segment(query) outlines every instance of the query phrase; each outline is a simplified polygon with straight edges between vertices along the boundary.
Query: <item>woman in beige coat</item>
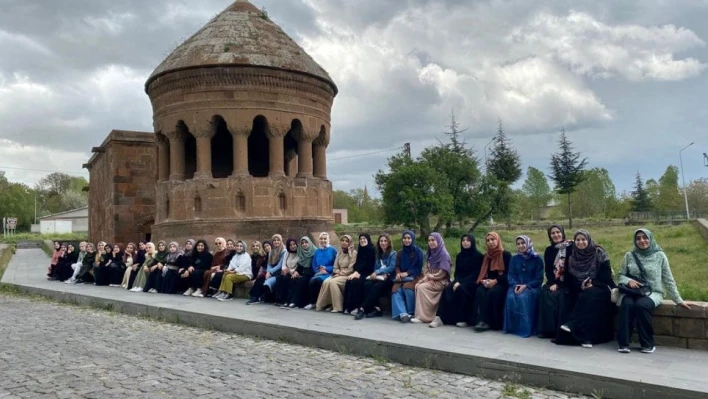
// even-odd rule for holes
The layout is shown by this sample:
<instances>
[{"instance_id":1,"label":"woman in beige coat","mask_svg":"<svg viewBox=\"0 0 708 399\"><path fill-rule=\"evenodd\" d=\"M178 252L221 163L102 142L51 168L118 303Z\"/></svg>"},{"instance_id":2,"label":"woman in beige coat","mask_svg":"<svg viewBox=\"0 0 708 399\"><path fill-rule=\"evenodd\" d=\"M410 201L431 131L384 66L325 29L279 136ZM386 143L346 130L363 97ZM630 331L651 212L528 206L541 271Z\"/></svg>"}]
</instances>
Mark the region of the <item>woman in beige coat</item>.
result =
<instances>
[{"instance_id":1,"label":"woman in beige coat","mask_svg":"<svg viewBox=\"0 0 708 399\"><path fill-rule=\"evenodd\" d=\"M353 272L357 253L351 236L345 235L340 238L341 248L336 257L332 276L324 281L316 303L316 310L323 310L331 305L332 307L331 313L341 313L343 310L344 292L344 288L348 278Z\"/></svg>"}]
</instances>

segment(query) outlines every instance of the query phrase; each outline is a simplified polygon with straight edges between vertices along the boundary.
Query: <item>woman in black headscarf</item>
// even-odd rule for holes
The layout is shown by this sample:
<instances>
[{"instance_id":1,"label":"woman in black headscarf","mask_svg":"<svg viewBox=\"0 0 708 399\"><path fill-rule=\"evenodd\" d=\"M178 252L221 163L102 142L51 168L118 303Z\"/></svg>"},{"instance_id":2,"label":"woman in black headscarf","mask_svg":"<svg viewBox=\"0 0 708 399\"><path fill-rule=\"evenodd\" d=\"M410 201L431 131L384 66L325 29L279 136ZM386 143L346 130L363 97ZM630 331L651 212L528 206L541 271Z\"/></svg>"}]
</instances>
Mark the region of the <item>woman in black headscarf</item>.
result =
<instances>
[{"instance_id":1,"label":"woman in black headscarf","mask_svg":"<svg viewBox=\"0 0 708 399\"><path fill-rule=\"evenodd\" d=\"M188 290L182 295L187 296L204 297L205 293L202 292L201 287L204 282L204 276L208 271L210 274L213 260L213 256L209 251L208 245L206 241L202 239L197 241L192 257L191 266L187 269L189 273L189 283Z\"/></svg>"},{"instance_id":2,"label":"woman in black headscarf","mask_svg":"<svg viewBox=\"0 0 708 399\"><path fill-rule=\"evenodd\" d=\"M557 331L560 326L560 301L563 297L562 292L565 292L564 276L566 268L566 264L572 250L573 241L567 239L562 225L551 225L548 230L548 237L551 244L545 249L544 256L544 266L546 282L541 291L540 298L538 329L538 338L550 338L555 337Z\"/></svg>"},{"instance_id":3,"label":"woman in black headscarf","mask_svg":"<svg viewBox=\"0 0 708 399\"><path fill-rule=\"evenodd\" d=\"M344 289L344 313L350 313L355 317L359 311L364 311L361 309L364 298L364 285L366 281L366 277L372 274L375 270L376 256L376 249L368 233L359 234L359 244L353 273L349 276Z\"/></svg>"},{"instance_id":4,"label":"woman in black headscarf","mask_svg":"<svg viewBox=\"0 0 708 399\"><path fill-rule=\"evenodd\" d=\"M456 257L454 281L445 288L437 311L437 316L429 326L435 328L444 324L465 327L473 323L472 316L477 287L477 279L480 273L484 256L476 247L476 240L472 234L466 234L461 237L461 251Z\"/></svg>"},{"instance_id":5,"label":"woman in black headscarf","mask_svg":"<svg viewBox=\"0 0 708 399\"><path fill-rule=\"evenodd\" d=\"M568 260L564 281L567 291L563 295L560 319L562 324L558 330L555 343L569 345L581 344L584 348L591 348L593 344L603 343L611 341L613 337L613 319L615 308L611 301L611 288L615 288L610 265L610 261L605 250L594 242L590 234L585 230L578 230L574 236L573 250Z\"/></svg>"}]
</instances>

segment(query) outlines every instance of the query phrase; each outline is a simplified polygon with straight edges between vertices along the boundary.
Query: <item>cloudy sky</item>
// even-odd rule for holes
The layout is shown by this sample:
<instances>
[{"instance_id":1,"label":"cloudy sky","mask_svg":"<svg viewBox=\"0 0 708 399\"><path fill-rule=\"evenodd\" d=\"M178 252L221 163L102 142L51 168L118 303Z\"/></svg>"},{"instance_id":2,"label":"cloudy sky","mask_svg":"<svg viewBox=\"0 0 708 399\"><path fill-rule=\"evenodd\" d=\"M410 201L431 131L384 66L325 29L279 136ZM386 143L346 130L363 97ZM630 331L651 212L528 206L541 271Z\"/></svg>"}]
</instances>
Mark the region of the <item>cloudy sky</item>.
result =
<instances>
[{"instance_id":1,"label":"cloudy sky","mask_svg":"<svg viewBox=\"0 0 708 399\"><path fill-rule=\"evenodd\" d=\"M593 167L607 167L619 191L631 189L636 170L648 178L658 178L669 164L679 165L678 151L692 141L696 144L683 152L686 180L708 177L702 154L708 151L708 0L574 1L572 10L566 1L468 0L252 0L315 58L331 75L340 88L333 111L332 141L329 150L329 177L340 190L373 185L373 175L402 144L410 141L414 154L438 141L453 109L480 158L501 117L525 164L546 171L559 129L563 126ZM0 141L0 170L5 170L10 180L32 184L51 170L88 175L80 168L111 129L152 130L151 107L144 90L144 81L175 44L188 37L229 4L232 0L0 0Z\"/></svg>"}]
</instances>

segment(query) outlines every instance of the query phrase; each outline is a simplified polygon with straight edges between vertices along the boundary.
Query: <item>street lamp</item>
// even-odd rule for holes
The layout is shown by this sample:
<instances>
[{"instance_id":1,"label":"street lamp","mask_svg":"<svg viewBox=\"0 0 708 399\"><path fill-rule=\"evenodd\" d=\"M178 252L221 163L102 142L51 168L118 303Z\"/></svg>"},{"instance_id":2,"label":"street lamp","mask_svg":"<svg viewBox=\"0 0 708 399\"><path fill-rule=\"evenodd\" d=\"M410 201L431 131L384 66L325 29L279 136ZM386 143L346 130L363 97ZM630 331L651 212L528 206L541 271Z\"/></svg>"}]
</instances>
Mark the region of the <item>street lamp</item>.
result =
<instances>
[{"instance_id":1,"label":"street lamp","mask_svg":"<svg viewBox=\"0 0 708 399\"><path fill-rule=\"evenodd\" d=\"M690 219L689 207L687 197L687 189L685 181L682 160L682 152L694 144L694 142L692 142L679 151L680 160L681 172L684 195L686 212L687 219Z\"/></svg>"}]
</instances>

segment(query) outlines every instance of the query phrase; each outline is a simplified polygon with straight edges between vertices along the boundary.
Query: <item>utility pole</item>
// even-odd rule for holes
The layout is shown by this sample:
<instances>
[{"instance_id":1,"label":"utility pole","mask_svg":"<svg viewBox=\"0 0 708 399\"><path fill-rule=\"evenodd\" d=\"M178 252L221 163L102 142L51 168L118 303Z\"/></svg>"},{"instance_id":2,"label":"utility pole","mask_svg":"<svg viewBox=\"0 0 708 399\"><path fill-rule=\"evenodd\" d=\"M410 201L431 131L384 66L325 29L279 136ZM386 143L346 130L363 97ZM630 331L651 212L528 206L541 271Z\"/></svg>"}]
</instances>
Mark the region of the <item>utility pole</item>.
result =
<instances>
[{"instance_id":1,"label":"utility pole","mask_svg":"<svg viewBox=\"0 0 708 399\"><path fill-rule=\"evenodd\" d=\"M410 143L404 143L404 149L403 147L404 153L410 160L411 156L411 152Z\"/></svg>"},{"instance_id":2,"label":"utility pole","mask_svg":"<svg viewBox=\"0 0 708 399\"><path fill-rule=\"evenodd\" d=\"M683 168L682 157L682 152L694 144L694 142L692 142L679 151L681 170L681 174L684 194L685 204L686 214L687 220L690 219L689 207L688 203L687 194L687 189L685 181Z\"/></svg>"}]
</instances>

